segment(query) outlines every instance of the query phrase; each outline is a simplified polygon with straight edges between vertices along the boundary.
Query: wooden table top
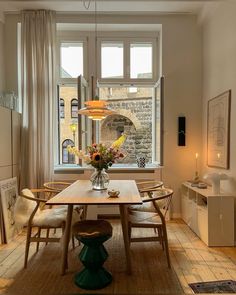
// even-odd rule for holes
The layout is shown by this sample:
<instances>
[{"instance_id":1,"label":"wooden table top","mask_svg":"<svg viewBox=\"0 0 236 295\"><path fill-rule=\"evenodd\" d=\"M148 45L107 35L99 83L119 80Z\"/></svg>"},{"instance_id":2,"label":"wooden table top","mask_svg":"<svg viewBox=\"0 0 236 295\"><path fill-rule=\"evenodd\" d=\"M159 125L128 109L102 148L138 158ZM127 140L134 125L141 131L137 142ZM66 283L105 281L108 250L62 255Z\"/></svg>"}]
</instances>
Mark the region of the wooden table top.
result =
<instances>
[{"instance_id":1,"label":"wooden table top","mask_svg":"<svg viewBox=\"0 0 236 295\"><path fill-rule=\"evenodd\" d=\"M93 190L91 186L91 182L88 180L78 180L71 185L49 200L47 204L55 205L66 204L96 205L103 204L109 205L130 204L143 204L138 190L136 184L134 180L111 180L108 187L108 190L112 190L112 189L120 191L119 197L113 198L108 196L107 190L99 191Z\"/></svg>"}]
</instances>

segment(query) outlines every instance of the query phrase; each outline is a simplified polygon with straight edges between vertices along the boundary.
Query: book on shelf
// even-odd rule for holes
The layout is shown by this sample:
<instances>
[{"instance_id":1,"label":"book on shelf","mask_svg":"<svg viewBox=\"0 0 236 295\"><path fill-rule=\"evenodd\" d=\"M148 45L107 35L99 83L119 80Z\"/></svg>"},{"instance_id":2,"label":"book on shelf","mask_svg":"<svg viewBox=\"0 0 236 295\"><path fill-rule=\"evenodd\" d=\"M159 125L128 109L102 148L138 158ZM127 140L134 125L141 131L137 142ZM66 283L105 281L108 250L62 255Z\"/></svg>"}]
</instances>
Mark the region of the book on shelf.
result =
<instances>
[{"instance_id":1,"label":"book on shelf","mask_svg":"<svg viewBox=\"0 0 236 295\"><path fill-rule=\"evenodd\" d=\"M191 180L186 181L192 186L190 187L196 187L202 189L206 189L207 188L207 184L203 182L200 181L198 182L197 183Z\"/></svg>"}]
</instances>

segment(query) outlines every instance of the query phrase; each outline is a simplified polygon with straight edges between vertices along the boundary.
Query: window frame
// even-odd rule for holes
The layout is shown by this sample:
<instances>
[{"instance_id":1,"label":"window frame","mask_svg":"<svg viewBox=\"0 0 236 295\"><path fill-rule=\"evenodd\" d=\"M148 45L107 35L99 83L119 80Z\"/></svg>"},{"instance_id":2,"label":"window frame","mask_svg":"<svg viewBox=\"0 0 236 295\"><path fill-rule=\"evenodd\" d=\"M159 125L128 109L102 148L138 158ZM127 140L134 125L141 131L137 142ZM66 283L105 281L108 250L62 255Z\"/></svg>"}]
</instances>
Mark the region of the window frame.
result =
<instances>
[{"instance_id":1,"label":"window frame","mask_svg":"<svg viewBox=\"0 0 236 295\"><path fill-rule=\"evenodd\" d=\"M75 161L75 155L70 154L68 150L67 149L67 147L70 143L70 145L74 147L75 145L75 143L70 139L68 138L64 140L63 141L61 145L61 163L65 165L65 164L68 165L72 165L75 163L70 163L69 160L71 159L69 158L74 159L74 161L72 162L76 162ZM64 150L66 150L67 150L68 161L68 162L64 162ZM68 141L69 143L66 147L62 146Z\"/></svg>"},{"instance_id":2,"label":"window frame","mask_svg":"<svg viewBox=\"0 0 236 295\"><path fill-rule=\"evenodd\" d=\"M64 99L60 97L59 100L59 119L65 119L65 100ZM63 112L63 116L61 116L61 107L63 106ZM63 105L60 103L64 102L63 103Z\"/></svg>"},{"instance_id":3,"label":"window frame","mask_svg":"<svg viewBox=\"0 0 236 295\"><path fill-rule=\"evenodd\" d=\"M100 85L105 85L112 84L110 85L121 84L133 86L144 85L153 85L157 83L159 73L158 68L158 55L159 57L158 37L149 37L145 38L141 37L99 37L97 40L97 68L98 66L97 74L97 78ZM102 45L103 41L104 43L109 42L120 42L124 44L123 61L123 78L102 78L101 72L102 72L101 65L102 67L101 52ZM152 78L130 78L130 45L135 43L139 44L140 43L152 43Z\"/></svg>"},{"instance_id":4,"label":"window frame","mask_svg":"<svg viewBox=\"0 0 236 295\"><path fill-rule=\"evenodd\" d=\"M77 98L72 98L70 102L71 117L71 119L77 119L78 117L78 108L79 102ZM77 115L75 116L71 115L73 114L73 109L72 108L76 106L77 108ZM75 101L77 102L77 105L73 105L74 100Z\"/></svg>"},{"instance_id":5,"label":"window frame","mask_svg":"<svg viewBox=\"0 0 236 295\"><path fill-rule=\"evenodd\" d=\"M83 59L84 71L83 75L90 85L89 92L89 97L92 97L95 92L96 83L94 81L98 81L97 87L113 87L120 86L124 87L128 86L133 87L155 87L161 75L161 59L160 55L161 51L160 44L160 36L159 32L144 32L140 31L130 32L128 31L124 32L117 31L103 32L99 32L97 39L93 32L89 31L57 31L57 49L58 53L57 58L57 85L77 85L78 79L76 78L61 78L60 74L61 58L60 54L61 48L61 43L67 42L76 43L83 43ZM120 42L124 43L123 64L124 77L122 79L108 78L101 78L101 41ZM152 78L144 78L134 79L129 77L130 65L130 44L134 44L137 43L153 43L152 58ZM95 123L93 129L93 133L92 137L95 141L99 139L98 128L97 123ZM160 156L162 159L163 147L163 143L161 143L160 150ZM97 55L97 64L95 65L92 61L95 57L95 51ZM153 159L152 164L156 165L156 150ZM64 165L59 159L59 163L54 165ZM85 167L78 166L79 169L85 169ZM159 115L162 117L163 113ZM58 151L60 153L60 147ZM128 62L126 61L128 57Z\"/></svg>"},{"instance_id":6,"label":"window frame","mask_svg":"<svg viewBox=\"0 0 236 295\"><path fill-rule=\"evenodd\" d=\"M62 78L61 75L60 71L61 67L61 44L64 43L82 43L83 45L83 76L87 77L88 75L88 37L83 36L76 34L72 34L68 33L68 34L59 35L57 39L57 72L57 84L77 84L77 81L78 77L72 78Z\"/></svg>"}]
</instances>

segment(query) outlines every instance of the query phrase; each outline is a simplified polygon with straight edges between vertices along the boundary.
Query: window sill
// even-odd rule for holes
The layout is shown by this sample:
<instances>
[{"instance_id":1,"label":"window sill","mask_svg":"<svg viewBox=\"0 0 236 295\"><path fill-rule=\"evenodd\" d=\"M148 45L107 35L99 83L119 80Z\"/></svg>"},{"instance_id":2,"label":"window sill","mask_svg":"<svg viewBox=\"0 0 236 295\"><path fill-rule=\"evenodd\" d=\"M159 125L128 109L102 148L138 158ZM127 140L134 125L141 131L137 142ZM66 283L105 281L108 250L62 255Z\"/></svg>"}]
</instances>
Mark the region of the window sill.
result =
<instances>
[{"instance_id":1,"label":"window sill","mask_svg":"<svg viewBox=\"0 0 236 295\"><path fill-rule=\"evenodd\" d=\"M164 167L154 163L152 164L147 164L145 168L140 168L135 164L116 164L109 168L108 172L109 174L120 173L152 173L156 170ZM77 165L57 165L55 166L54 167L54 173L57 174L75 174L73 173L80 174L84 174L85 171L94 170L94 168L90 166L86 167L81 167Z\"/></svg>"}]
</instances>

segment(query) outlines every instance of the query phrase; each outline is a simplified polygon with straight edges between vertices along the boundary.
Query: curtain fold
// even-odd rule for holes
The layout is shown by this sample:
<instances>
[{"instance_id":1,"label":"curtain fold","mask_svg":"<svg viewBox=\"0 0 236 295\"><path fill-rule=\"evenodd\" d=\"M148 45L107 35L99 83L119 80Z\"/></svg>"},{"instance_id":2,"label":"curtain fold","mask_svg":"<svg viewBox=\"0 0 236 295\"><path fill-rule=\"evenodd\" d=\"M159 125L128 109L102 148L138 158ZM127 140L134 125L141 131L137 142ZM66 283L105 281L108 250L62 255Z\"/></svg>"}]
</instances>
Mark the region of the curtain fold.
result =
<instances>
[{"instance_id":1,"label":"curtain fold","mask_svg":"<svg viewBox=\"0 0 236 295\"><path fill-rule=\"evenodd\" d=\"M37 10L35 11L22 11L21 30L21 63L22 95L23 105L22 116L23 120L22 125L22 140L21 183L21 187L39 188L47 181L51 181L53 177L53 169L54 161L53 156L56 121L56 96L55 63L56 41L56 24L54 11Z\"/></svg>"}]
</instances>

